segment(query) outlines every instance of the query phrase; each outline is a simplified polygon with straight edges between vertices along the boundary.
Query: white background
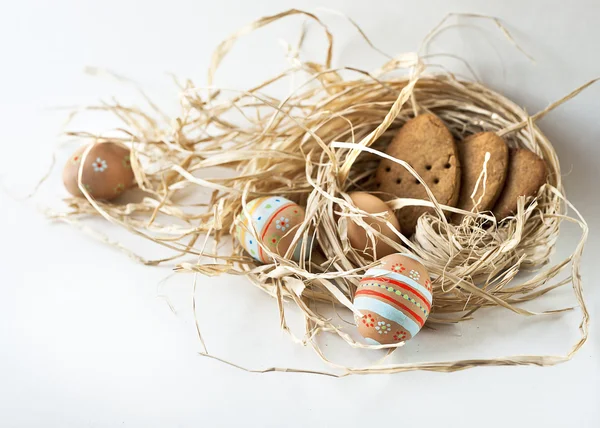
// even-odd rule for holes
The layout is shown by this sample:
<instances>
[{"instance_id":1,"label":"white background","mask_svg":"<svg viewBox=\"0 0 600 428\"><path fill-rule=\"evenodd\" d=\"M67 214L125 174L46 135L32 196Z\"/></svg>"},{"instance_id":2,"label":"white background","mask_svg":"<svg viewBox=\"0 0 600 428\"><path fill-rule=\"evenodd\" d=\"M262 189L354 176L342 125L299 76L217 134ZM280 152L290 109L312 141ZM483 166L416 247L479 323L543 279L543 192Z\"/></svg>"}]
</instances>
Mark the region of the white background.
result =
<instances>
[{"instance_id":1,"label":"white background","mask_svg":"<svg viewBox=\"0 0 600 428\"><path fill-rule=\"evenodd\" d=\"M51 108L92 104L116 94L125 101L134 98L133 91L108 79L84 75L86 65L107 68L139 81L168 110L173 111L178 98L167 72L205 84L210 55L220 40L251 20L292 7L314 11L322 5L352 16L378 47L391 54L415 50L428 31L448 12L477 12L501 17L522 47L536 58L535 65L518 53L488 21L453 20L466 26L451 28L431 45L432 52L453 52L468 60L485 83L509 96L533 113L600 73L597 42L600 38L600 7L596 1L285 1L148 1L2 0L0 7L0 181L4 190L0 192L0 427L59 427L336 426L587 427L600 427L599 295L595 269L600 255L597 176L600 157L599 87L593 87L542 120L540 125L554 143L561 160L567 193L589 222L591 233L583 261L582 273L592 319L591 338L571 362L554 367L507 367L481 368L450 374L419 372L338 379L286 373L251 374L199 356L191 307L192 275L169 276L172 267L155 268L138 265L123 254L66 225L49 222L40 211L47 206L59 207L64 194L59 171L74 145L58 150L58 166L35 198L19 202L47 169L67 112ZM329 370L310 349L301 347L279 330L275 303L240 277L200 278L197 291L198 315L210 352L250 368L299 367ZM555 316L525 319L500 309L478 312L475 320L440 331L424 331L397 354L394 361L424 361L530 353L564 355L578 338L579 310ZM295 42L302 19L291 18L245 38L224 62L216 84L246 89L287 66L279 39ZM384 60L368 48L345 19L334 15L322 14L336 35L335 64L373 70ZM87 223L150 258L161 254L156 248L127 237L101 221ZM323 343L339 361L361 365L377 360L382 354L354 355L334 341ZM539 310L575 305L567 287L526 307ZM579 237L577 227L564 226L554 262L567 256ZM79 130L114 125L109 118L90 115L77 124ZM311 27L315 41L304 55L322 60L317 28ZM174 313L159 295L165 295L174 307Z\"/></svg>"}]
</instances>

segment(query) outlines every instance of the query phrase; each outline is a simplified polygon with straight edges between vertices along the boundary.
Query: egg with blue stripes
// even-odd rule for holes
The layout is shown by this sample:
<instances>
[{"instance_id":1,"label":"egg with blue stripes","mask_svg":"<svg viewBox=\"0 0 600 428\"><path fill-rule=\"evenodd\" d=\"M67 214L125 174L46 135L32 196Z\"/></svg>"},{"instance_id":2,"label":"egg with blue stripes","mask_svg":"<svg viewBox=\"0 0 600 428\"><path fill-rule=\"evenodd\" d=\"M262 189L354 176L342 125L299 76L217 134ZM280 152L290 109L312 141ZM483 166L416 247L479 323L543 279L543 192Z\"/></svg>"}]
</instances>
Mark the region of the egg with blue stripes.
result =
<instances>
[{"instance_id":1,"label":"egg with blue stripes","mask_svg":"<svg viewBox=\"0 0 600 428\"><path fill-rule=\"evenodd\" d=\"M354 298L354 306L363 316L356 318L358 330L367 343L376 345L383 344L394 344L409 340L419 332L425 323L431 310L433 299L431 280L426 269L415 256L397 253L381 258L377 266L368 270L360 282Z\"/></svg>"},{"instance_id":2,"label":"egg with blue stripes","mask_svg":"<svg viewBox=\"0 0 600 428\"><path fill-rule=\"evenodd\" d=\"M243 248L254 258L260 262L267 263L272 261L266 249L281 256L285 256L299 227L305 218L305 212L303 208L294 202L283 197L260 197L247 203L246 210L237 215L234 235ZM298 262L302 256L306 260L310 254L311 242L303 248L302 239L300 237L290 257Z\"/></svg>"}]
</instances>

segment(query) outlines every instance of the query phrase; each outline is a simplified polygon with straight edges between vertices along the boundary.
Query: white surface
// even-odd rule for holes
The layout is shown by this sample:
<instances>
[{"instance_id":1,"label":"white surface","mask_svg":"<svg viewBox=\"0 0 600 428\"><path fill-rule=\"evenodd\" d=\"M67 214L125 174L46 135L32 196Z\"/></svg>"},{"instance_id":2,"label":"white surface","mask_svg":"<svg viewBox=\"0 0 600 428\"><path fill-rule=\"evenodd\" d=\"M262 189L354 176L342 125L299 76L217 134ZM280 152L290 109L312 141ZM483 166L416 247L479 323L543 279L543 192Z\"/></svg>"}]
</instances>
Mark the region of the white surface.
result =
<instances>
[{"instance_id":1,"label":"white surface","mask_svg":"<svg viewBox=\"0 0 600 428\"><path fill-rule=\"evenodd\" d=\"M351 377L342 379L293 374L250 374L198 356L199 346L191 313L191 275L174 276L158 291L158 283L170 273L170 269L145 267L65 225L50 224L35 208L61 198L60 165L71 149L60 152L59 167L34 201L19 202L0 191L1 256L0 264L0 427L142 427L255 426L259 427L360 426L565 427L600 427L600 371L598 285L593 273L600 255L597 178L600 153L598 86L591 88L541 121L542 129L551 137L561 158L568 195L590 223L591 234L581 269L592 316L591 338L572 361L556 367L482 368L451 374L417 372L388 376ZM537 59L535 66L514 50L488 21L450 30L432 44L432 51L456 53L468 59L485 82L535 112L600 73L596 42L600 37L600 9L595 1L437 1L221 1L27 1L0 4L0 117L3 154L0 158L0 180L14 194L25 194L47 166L66 111L51 111L48 107L86 105L119 93L126 101L132 92L108 80L83 75L84 66L104 66L141 82L167 107L177 100L166 71L204 83L211 51L228 34L258 17L294 7L312 10L324 5L354 17L378 47L392 54L415 50L423 37L447 12L477 12L502 17L521 45ZM210 351L249 367L287 366L326 369L310 349L301 348L280 332L274 303L240 278L200 279L197 295L200 309L198 313ZM441 360L462 357L489 357L519 353L565 354L577 338L578 310L561 316L525 320L504 311L480 312L474 321L443 331L423 333L397 357L399 361ZM301 19L292 18L250 36L234 48L218 75L218 84L242 89L286 66L279 39L295 42ZM325 15L336 36L335 63L374 70L383 59L371 51L342 17ZM574 304L569 289L564 289L529 307L543 309ZM566 255L578 238L576 228L565 226L555 260ZM79 125L102 128L113 123L89 116ZM127 244L151 257L155 250L128 238ZM168 294L178 314L174 315L159 294ZM92 225L120 236L101 222ZM321 60L321 51L307 53Z\"/></svg>"}]
</instances>

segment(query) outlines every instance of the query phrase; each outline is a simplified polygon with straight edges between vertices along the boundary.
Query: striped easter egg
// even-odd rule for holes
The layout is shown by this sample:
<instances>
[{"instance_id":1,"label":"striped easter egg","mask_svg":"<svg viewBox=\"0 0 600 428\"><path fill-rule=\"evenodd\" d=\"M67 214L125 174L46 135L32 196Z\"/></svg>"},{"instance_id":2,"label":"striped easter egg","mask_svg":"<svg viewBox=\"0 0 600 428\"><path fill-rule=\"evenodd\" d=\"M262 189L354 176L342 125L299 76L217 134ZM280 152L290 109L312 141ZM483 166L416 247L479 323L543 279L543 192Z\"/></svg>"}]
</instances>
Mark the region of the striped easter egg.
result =
<instances>
[{"instance_id":1,"label":"striped easter egg","mask_svg":"<svg viewBox=\"0 0 600 428\"><path fill-rule=\"evenodd\" d=\"M282 197L263 197L250 201L246 206L249 217L243 212L238 215L236 222L235 236L242 246L253 258L266 264L272 260L258 241L273 252L284 257L291 244L299 225L303 222L305 215L304 209L294 202ZM292 256L294 260L299 261L303 242L299 240ZM310 248L306 248L304 255L306 259L310 253ZM252 230L250 223L255 227L256 236Z\"/></svg>"},{"instance_id":2,"label":"striped easter egg","mask_svg":"<svg viewBox=\"0 0 600 428\"><path fill-rule=\"evenodd\" d=\"M358 332L371 344L392 344L406 341L415 336L424 325L431 310L432 302L432 288L429 274L423 265L414 257L397 253L382 258L380 266L367 270L359 285L354 298L354 306L361 312L362 317L357 319Z\"/></svg>"}]
</instances>

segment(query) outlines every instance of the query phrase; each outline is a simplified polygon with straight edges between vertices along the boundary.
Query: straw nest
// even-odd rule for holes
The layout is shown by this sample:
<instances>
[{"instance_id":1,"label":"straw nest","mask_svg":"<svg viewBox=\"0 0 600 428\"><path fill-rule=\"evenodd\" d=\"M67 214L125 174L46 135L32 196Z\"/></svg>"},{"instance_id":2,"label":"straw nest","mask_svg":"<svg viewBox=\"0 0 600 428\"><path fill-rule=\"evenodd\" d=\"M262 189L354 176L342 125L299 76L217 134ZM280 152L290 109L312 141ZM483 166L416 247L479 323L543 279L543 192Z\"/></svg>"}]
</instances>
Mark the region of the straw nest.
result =
<instances>
[{"instance_id":1,"label":"straw nest","mask_svg":"<svg viewBox=\"0 0 600 428\"><path fill-rule=\"evenodd\" d=\"M376 72L331 67L332 36L326 26L313 14L293 10L258 20L223 42L214 53L207 88L196 87L190 82L182 86L181 113L172 120L151 103L148 112L116 104L93 107L114 112L124 124L108 137L79 132L68 133L87 141L112 141L130 146L136 181L145 195L139 203L106 203L87 198L69 198L70 211L51 214L55 218L74 223L80 215L99 215L173 251L172 256L159 260L147 260L106 239L142 263L155 264L178 259L176 270L213 275L228 273L242 275L273 297L280 310L282 327L288 331L285 314L290 302L305 315L305 330L298 340L311 345L326 360L315 339L320 333L337 334L352 347L367 347L353 340L352 327L314 310L320 301L354 310L351 301L361 276L372 262L349 246L345 228L350 217L369 228L370 237L385 239L400 252L410 252L420 257L433 278L434 305L427 324L460 322L472 318L478 309L496 305L523 315L536 315L517 305L536 298L557 287L571 283L582 310L581 338L567 356L534 356L351 368L344 367L341 374L403 371L417 369L451 371L480 365L555 364L569 359L587 338L587 313L581 293L579 260L587 234L587 226L574 208L575 218L568 215L569 204L564 193L559 162L551 143L534 122L585 86L533 116L510 100L479 83L456 78L452 73L430 74L426 55L407 54L391 58ZM443 120L457 140L480 131L494 131L512 147L526 147L545 159L550 173L548 181L533 200L520 202L517 214L499 223L490 213L468 214L460 224L448 223L441 210L463 212L430 200L393 199L389 204L394 208L423 203L435 208L435 213L421 216L414 236L397 244L363 223L368 215L352 205L347 193L356 189L373 191L371 178L392 136L408 119L425 112L432 112ZM211 86L216 69L238 37L280 18L300 13L322 26L329 44L323 63L302 61L298 55L302 42L289 49L291 68L259 85L240 92ZM310 235L317 246L307 261L298 263L272 253L272 264L259 264L243 252L239 244L225 245L235 227L235 219L251 199L268 195L282 195L306 207L306 219L294 236L297 241ZM570 258L548 265L563 220L575 222L582 227L582 239ZM297 86L284 99L267 95L270 86L289 79ZM543 267L532 278L521 282L513 280L520 270ZM206 190L206 204L189 205L189 194ZM231 172L210 177L215 167L224 167ZM570 268L568 278L560 281L556 275ZM406 163L398 162L420 178ZM444 26L438 26L428 39Z\"/></svg>"}]
</instances>

